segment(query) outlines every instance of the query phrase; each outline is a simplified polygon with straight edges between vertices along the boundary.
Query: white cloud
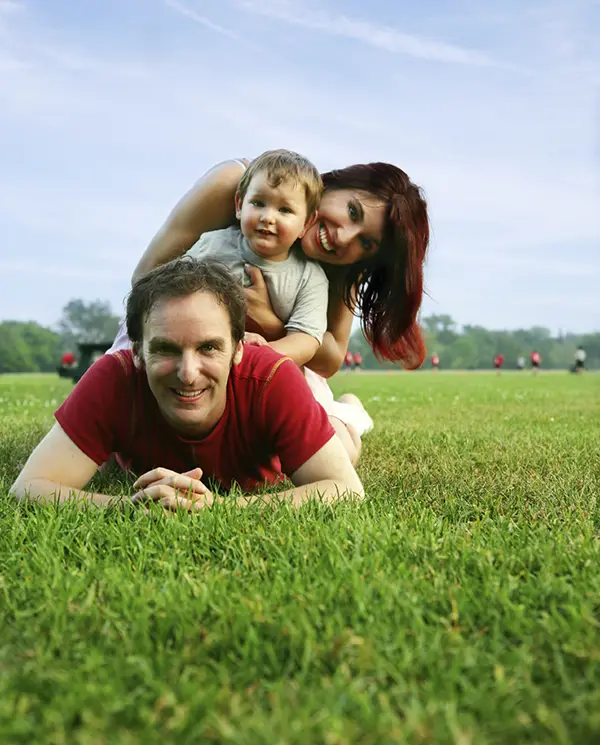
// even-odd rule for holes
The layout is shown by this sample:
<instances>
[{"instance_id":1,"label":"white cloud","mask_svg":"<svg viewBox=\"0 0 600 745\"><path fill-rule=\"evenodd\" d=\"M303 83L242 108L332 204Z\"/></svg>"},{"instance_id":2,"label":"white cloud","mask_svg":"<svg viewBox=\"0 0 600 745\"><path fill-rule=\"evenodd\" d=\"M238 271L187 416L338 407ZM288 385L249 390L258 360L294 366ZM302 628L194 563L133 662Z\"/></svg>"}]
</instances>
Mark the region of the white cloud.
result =
<instances>
[{"instance_id":1,"label":"white cloud","mask_svg":"<svg viewBox=\"0 0 600 745\"><path fill-rule=\"evenodd\" d=\"M391 27L375 24L365 20L352 18L342 14L334 15L319 8L303 8L298 0L236 0L236 5L245 11L299 26L320 31L332 35L356 40L385 51L426 60L466 65L486 66L496 64L486 53L404 33Z\"/></svg>"},{"instance_id":2,"label":"white cloud","mask_svg":"<svg viewBox=\"0 0 600 745\"><path fill-rule=\"evenodd\" d=\"M219 25L213 22L205 16L199 14L195 11L177 0L164 0L166 5L186 17L204 26L209 29L239 41L240 37L229 29Z\"/></svg>"}]
</instances>

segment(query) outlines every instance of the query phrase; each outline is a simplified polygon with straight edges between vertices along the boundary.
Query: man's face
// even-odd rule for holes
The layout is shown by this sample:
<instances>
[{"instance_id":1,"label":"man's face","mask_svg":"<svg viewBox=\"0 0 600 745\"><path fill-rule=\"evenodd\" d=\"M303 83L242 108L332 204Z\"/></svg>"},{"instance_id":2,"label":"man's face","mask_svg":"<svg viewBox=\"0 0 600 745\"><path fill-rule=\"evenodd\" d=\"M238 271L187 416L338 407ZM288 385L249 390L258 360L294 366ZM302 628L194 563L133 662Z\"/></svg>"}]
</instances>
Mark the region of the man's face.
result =
<instances>
[{"instance_id":1,"label":"man's face","mask_svg":"<svg viewBox=\"0 0 600 745\"><path fill-rule=\"evenodd\" d=\"M282 181L277 187L270 186L266 173L258 172L251 180L243 201L236 194L236 215L239 220L242 233L248 240L255 253L264 258L275 261L285 260L292 245L298 238L303 236L307 225L307 207L304 187L290 179Z\"/></svg>"},{"instance_id":2,"label":"man's face","mask_svg":"<svg viewBox=\"0 0 600 745\"><path fill-rule=\"evenodd\" d=\"M193 439L204 437L215 427L225 410L227 383L232 363L237 364L242 358L242 343L234 345L231 335L231 325L227 311L210 292L197 292L186 297L165 299L155 305L144 324L141 357L145 365L149 386L165 419L181 436Z\"/></svg>"}]
</instances>

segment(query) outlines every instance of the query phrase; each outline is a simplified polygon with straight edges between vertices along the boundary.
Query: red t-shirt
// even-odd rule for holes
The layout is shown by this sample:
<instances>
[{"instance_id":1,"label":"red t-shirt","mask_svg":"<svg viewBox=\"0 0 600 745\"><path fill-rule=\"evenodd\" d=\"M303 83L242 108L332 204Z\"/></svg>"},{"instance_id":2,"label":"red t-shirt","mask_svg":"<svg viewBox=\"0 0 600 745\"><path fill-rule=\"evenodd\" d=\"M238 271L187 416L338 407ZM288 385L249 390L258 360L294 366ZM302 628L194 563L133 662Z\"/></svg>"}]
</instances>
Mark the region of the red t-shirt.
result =
<instances>
[{"instance_id":1,"label":"red t-shirt","mask_svg":"<svg viewBox=\"0 0 600 745\"><path fill-rule=\"evenodd\" d=\"M344 360L346 365L350 366L352 365L354 360L354 356L352 352L348 351L349 352L346 352Z\"/></svg>"},{"instance_id":2,"label":"red t-shirt","mask_svg":"<svg viewBox=\"0 0 600 745\"><path fill-rule=\"evenodd\" d=\"M432 365L435 366L439 365L439 356L435 354L434 354L431 359Z\"/></svg>"},{"instance_id":3,"label":"red t-shirt","mask_svg":"<svg viewBox=\"0 0 600 745\"><path fill-rule=\"evenodd\" d=\"M358 352L354 354L354 364L357 365L361 365L363 361L362 355Z\"/></svg>"},{"instance_id":4,"label":"red t-shirt","mask_svg":"<svg viewBox=\"0 0 600 745\"><path fill-rule=\"evenodd\" d=\"M131 350L104 355L91 366L55 414L57 421L72 441L99 466L115 451L122 465L138 475L160 466L182 473L198 466L204 471L203 479L212 477L228 490L236 481L245 492L265 483L273 483L294 472L332 438L334 431L323 408L315 400L302 374L293 361L280 355L268 347L245 345L242 361L232 367L227 386L226 408L215 429L200 441L184 439L166 422L149 387L145 371L134 368Z\"/></svg>"},{"instance_id":5,"label":"red t-shirt","mask_svg":"<svg viewBox=\"0 0 600 745\"><path fill-rule=\"evenodd\" d=\"M61 364L64 365L70 365L74 363L75 363L76 359L74 354L70 352L65 352L67 353L64 353L61 359Z\"/></svg>"},{"instance_id":6,"label":"red t-shirt","mask_svg":"<svg viewBox=\"0 0 600 745\"><path fill-rule=\"evenodd\" d=\"M503 366L502 365L504 361L504 356L500 354L494 357L494 365L497 367Z\"/></svg>"},{"instance_id":7,"label":"red t-shirt","mask_svg":"<svg viewBox=\"0 0 600 745\"><path fill-rule=\"evenodd\" d=\"M539 352L532 352L530 356L531 360L532 363L536 364L540 364L541 362L541 356Z\"/></svg>"}]
</instances>

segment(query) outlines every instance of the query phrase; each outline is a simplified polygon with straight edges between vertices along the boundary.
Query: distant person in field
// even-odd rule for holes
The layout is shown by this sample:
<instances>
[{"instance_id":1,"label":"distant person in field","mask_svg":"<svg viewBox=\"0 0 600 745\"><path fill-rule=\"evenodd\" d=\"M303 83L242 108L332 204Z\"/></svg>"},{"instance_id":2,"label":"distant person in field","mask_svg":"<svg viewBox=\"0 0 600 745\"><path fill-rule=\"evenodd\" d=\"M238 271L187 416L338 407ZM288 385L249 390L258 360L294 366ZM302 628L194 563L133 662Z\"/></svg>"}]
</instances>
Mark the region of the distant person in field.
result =
<instances>
[{"instance_id":1,"label":"distant person in field","mask_svg":"<svg viewBox=\"0 0 600 745\"><path fill-rule=\"evenodd\" d=\"M114 452L121 467L137 476L132 503L158 502L167 510L182 508L193 512L214 503L206 478L227 490L236 484L249 496L256 488L273 486L288 476L294 486L283 493L266 492L259 501L287 500L298 506L317 494L327 502L364 493L347 451L330 424L326 411L317 403L296 363L266 346L244 345L245 305L242 286L222 263L186 257L157 268L135 283L127 301L127 331L134 347L103 356L91 366L55 414L56 423L30 456L10 491L19 499L45 503L66 502L111 506L124 500L85 489L89 481ZM248 496L240 500L242 506L253 500Z\"/></svg>"},{"instance_id":2,"label":"distant person in field","mask_svg":"<svg viewBox=\"0 0 600 745\"><path fill-rule=\"evenodd\" d=\"M502 366L504 362L505 357L501 354L496 354L493 360L494 369L495 368L498 374L500 374Z\"/></svg>"},{"instance_id":3,"label":"distant person in field","mask_svg":"<svg viewBox=\"0 0 600 745\"><path fill-rule=\"evenodd\" d=\"M531 353L530 358L532 370L535 373L539 372L542 360L541 354L535 350Z\"/></svg>"},{"instance_id":4,"label":"distant person in field","mask_svg":"<svg viewBox=\"0 0 600 745\"><path fill-rule=\"evenodd\" d=\"M344 358L344 368L347 370L352 370L354 362L354 356L352 352L348 350L345 355Z\"/></svg>"},{"instance_id":5,"label":"distant person in field","mask_svg":"<svg viewBox=\"0 0 600 745\"><path fill-rule=\"evenodd\" d=\"M354 370L355 372L359 372L363 363L363 358L361 353L360 352L356 352L353 356Z\"/></svg>"},{"instance_id":6,"label":"distant person in field","mask_svg":"<svg viewBox=\"0 0 600 745\"><path fill-rule=\"evenodd\" d=\"M525 370L526 364L525 356L521 355L517 358L517 369L520 371Z\"/></svg>"},{"instance_id":7,"label":"distant person in field","mask_svg":"<svg viewBox=\"0 0 600 745\"><path fill-rule=\"evenodd\" d=\"M584 371L585 367L585 363L587 356L583 346L579 345L575 353L575 361L574 368L575 372L580 373Z\"/></svg>"},{"instance_id":8,"label":"distant person in field","mask_svg":"<svg viewBox=\"0 0 600 745\"><path fill-rule=\"evenodd\" d=\"M439 356L437 353L433 353L431 357L431 362L433 371L436 372L439 370L440 360Z\"/></svg>"},{"instance_id":9,"label":"distant person in field","mask_svg":"<svg viewBox=\"0 0 600 745\"><path fill-rule=\"evenodd\" d=\"M73 368L77 365L77 360L75 356L72 352L68 351L62 355L61 360L61 367L68 369Z\"/></svg>"}]
</instances>

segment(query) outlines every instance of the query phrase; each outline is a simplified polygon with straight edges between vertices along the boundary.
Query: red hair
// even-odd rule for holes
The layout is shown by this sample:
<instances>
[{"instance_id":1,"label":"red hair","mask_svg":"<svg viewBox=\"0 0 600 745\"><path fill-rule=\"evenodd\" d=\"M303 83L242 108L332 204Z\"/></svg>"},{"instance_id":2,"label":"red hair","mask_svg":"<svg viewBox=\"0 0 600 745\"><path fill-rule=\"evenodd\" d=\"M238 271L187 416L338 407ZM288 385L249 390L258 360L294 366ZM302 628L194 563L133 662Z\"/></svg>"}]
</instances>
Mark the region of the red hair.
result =
<instances>
[{"instance_id":1,"label":"red hair","mask_svg":"<svg viewBox=\"0 0 600 745\"><path fill-rule=\"evenodd\" d=\"M423 193L400 168L385 162L356 165L322 174L325 190L348 189L364 191L387 203L383 238L380 249L373 256L349 266L331 280L339 286L346 306L361 313L361 329L378 359L402 363L407 369L415 369L425 361L426 353L423 337L416 318L423 298L423 267L429 241L429 226L427 206Z\"/></svg>"}]
</instances>

